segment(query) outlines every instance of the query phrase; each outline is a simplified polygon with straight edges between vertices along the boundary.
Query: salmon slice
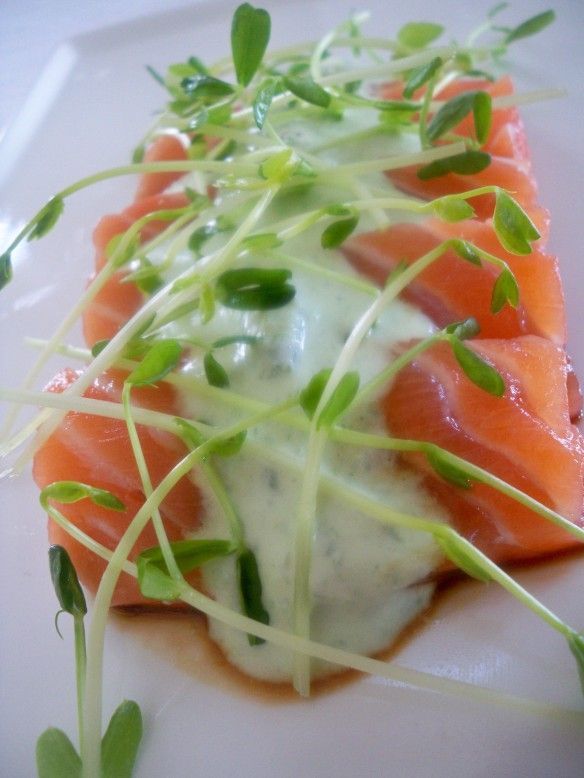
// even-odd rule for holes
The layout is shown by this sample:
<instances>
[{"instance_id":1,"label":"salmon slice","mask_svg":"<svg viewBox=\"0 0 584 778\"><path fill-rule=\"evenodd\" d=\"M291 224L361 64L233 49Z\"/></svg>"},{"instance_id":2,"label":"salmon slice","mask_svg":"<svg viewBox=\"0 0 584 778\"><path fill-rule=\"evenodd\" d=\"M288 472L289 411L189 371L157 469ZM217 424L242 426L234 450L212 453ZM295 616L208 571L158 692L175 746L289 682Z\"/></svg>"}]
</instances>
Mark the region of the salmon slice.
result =
<instances>
[{"instance_id":1,"label":"salmon slice","mask_svg":"<svg viewBox=\"0 0 584 778\"><path fill-rule=\"evenodd\" d=\"M388 428L394 436L434 443L498 476L573 522L581 526L584 498L584 440L570 421L566 382L568 367L563 349L538 336L526 336L515 339L474 341L470 347L499 370L507 385L504 397L494 397L472 384L460 369L447 343L437 344L400 372L380 402ZM429 487L450 511L452 524L466 537L498 563L537 557L572 547L578 542L569 534L488 486L476 483L468 490L453 486L442 479L432 470L423 455L407 455L408 463L426 474Z\"/></svg>"},{"instance_id":2,"label":"salmon slice","mask_svg":"<svg viewBox=\"0 0 584 778\"><path fill-rule=\"evenodd\" d=\"M74 524L108 548L115 549L122 535L145 499L124 421L70 411L57 429L35 455L33 473L36 482L41 489L55 481L74 480L111 491L125 504L126 510L120 513L96 506L86 499L74 504L57 506ZM160 510L170 541L183 539L199 527L201 512L201 491L185 476L171 491L163 502ZM168 433L140 425L138 429L153 486L157 484L188 451L178 438ZM55 523L49 520L49 540L67 548L81 580L90 590L95 591L105 567L105 562L88 551ZM132 393L133 405L173 414L176 410L175 392L167 383L156 387L135 388ZM85 393L86 398L120 402L124 373L111 370L98 378ZM115 592L113 605L133 605L145 602L134 579L123 572ZM77 379L79 372L67 369L56 376L46 389L53 392L62 392ZM129 555L132 560L143 549L159 545L150 522Z\"/></svg>"},{"instance_id":3,"label":"salmon slice","mask_svg":"<svg viewBox=\"0 0 584 778\"><path fill-rule=\"evenodd\" d=\"M124 280L128 274L124 271L118 271L109 279L86 309L83 316L83 332L86 343L91 347L99 340L112 338L119 330L140 308L144 300L144 296L136 284ZM155 211L181 209L189 203L188 198L183 193L167 194L161 193L152 195L132 204L120 213L102 217L93 233L93 240L96 250L95 264L97 272L102 268L107 260L106 251L108 245L113 238L126 232L137 219ZM140 235L141 243L152 239L169 226L170 222L161 220L153 220L142 229Z\"/></svg>"},{"instance_id":4,"label":"salmon slice","mask_svg":"<svg viewBox=\"0 0 584 778\"><path fill-rule=\"evenodd\" d=\"M461 238L506 261L517 278L520 290L520 304L516 310L507 305L496 315L490 309L492 290L499 269L484 262L480 268L462 259L452 251L447 252L419 275L403 293L404 298L419 306L439 327L474 315L481 328L480 336L486 338L514 337L525 334L538 334L562 346L566 340L566 324L563 291L556 257L547 254L537 245L529 256L515 256L504 250L498 241L491 222L472 220L449 225L436 219L429 219L421 223L396 224L384 230L361 234L344 243L343 251L351 263L362 273L380 285L384 284L389 273L401 262L410 264L448 238Z\"/></svg>"},{"instance_id":5,"label":"salmon slice","mask_svg":"<svg viewBox=\"0 0 584 778\"><path fill-rule=\"evenodd\" d=\"M162 134L155 138L146 151L143 162L179 161L188 159L188 155L184 145L176 135ZM181 172L166 172L164 173L147 173L141 176L135 196L136 201L140 201L162 192L185 174Z\"/></svg>"},{"instance_id":6,"label":"salmon slice","mask_svg":"<svg viewBox=\"0 0 584 778\"><path fill-rule=\"evenodd\" d=\"M481 172L470 175L460 175L451 173L435 178L423 180L418 177L419 166L412 166L387 173L396 187L402 191L428 201L445 195L458 193L482 186L494 185L506 188L529 213L537 209L537 186L531 171L531 161L523 123L516 107L493 110L491 128L486 142L482 148L492 156L491 164ZM514 91L511 78L505 77L493 83L478 79L466 79L454 82L436 94L437 99L447 100L464 92L476 90L488 92L493 98L511 95ZM489 194L472 199L472 204L479 218L486 219L493 215L494 196ZM474 139L474 119L469 114L451 131L461 136ZM395 82L379 89L381 96L386 99L395 99L403 90L402 82Z\"/></svg>"}]
</instances>

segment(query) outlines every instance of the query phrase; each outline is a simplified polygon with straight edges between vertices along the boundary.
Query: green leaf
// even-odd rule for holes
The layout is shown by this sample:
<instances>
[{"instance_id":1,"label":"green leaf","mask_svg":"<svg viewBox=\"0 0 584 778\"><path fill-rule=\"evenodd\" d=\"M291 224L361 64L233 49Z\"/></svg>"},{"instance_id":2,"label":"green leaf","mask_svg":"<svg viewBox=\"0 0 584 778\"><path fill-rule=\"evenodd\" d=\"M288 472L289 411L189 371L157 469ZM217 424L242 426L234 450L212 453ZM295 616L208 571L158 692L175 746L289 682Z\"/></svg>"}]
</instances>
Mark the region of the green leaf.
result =
<instances>
[{"instance_id":1,"label":"green leaf","mask_svg":"<svg viewBox=\"0 0 584 778\"><path fill-rule=\"evenodd\" d=\"M231 29L231 43L233 59L238 83L245 87L249 84L260 66L270 38L271 24L270 16L266 10L252 7L249 3L244 3L237 8L234 14Z\"/></svg>"},{"instance_id":2,"label":"green leaf","mask_svg":"<svg viewBox=\"0 0 584 778\"><path fill-rule=\"evenodd\" d=\"M182 589L179 583L170 577L168 573L160 569L156 564L143 560L138 557L137 561L138 575L138 581L141 594L146 598L151 599L165 601L173 601L180 597Z\"/></svg>"},{"instance_id":3,"label":"green leaf","mask_svg":"<svg viewBox=\"0 0 584 778\"><path fill-rule=\"evenodd\" d=\"M485 169L491 163L491 158L489 154L482 151L472 150L468 150L460 154L434 161L423 167L418 170L417 175L421 180L427 180L441 176L450 173L455 173L461 175L472 175Z\"/></svg>"},{"instance_id":4,"label":"green leaf","mask_svg":"<svg viewBox=\"0 0 584 778\"><path fill-rule=\"evenodd\" d=\"M40 498L41 504L45 505L47 500L51 499L64 504L74 503L82 499L88 498L95 504L112 510L125 511L125 506L112 492L75 481L58 481L51 484L46 487L41 491Z\"/></svg>"},{"instance_id":5,"label":"green leaf","mask_svg":"<svg viewBox=\"0 0 584 778\"><path fill-rule=\"evenodd\" d=\"M43 732L36 742L36 763L39 778L81 778L82 765L81 760L69 738L62 730L55 728L49 728Z\"/></svg>"},{"instance_id":6,"label":"green leaf","mask_svg":"<svg viewBox=\"0 0 584 778\"><path fill-rule=\"evenodd\" d=\"M262 586L256 557L250 549L246 549L237 557L237 566L242 609L246 616L263 624L270 624L269 614L263 605L262 596ZM249 645L260 645L264 640L252 635L248 635Z\"/></svg>"},{"instance_id":7,"label":"green leaf","mask_svg":"<svg viewBox=\"0 0 584 778\"><path fill-rule=\"evenodd\" d=\"M101 774L102 778L131 778L143 732L142 717L139 706L133 701L125 700L118 707L113 714L102 740L101 748L102 770Z\"/></svg>"},{"instance_id":8,"label":"green leaf","mask_svg":"<svg viewBox=\"0 0 584 778\"><path fill-rule=\"evenodd\" d=\"M427 22L411 22L404 25L399 31L397 35L398 42L409 49L421 49L425 47L442 35L444 28L438 24Z\"/></svg>"},{"instance_id":9,"label":"green leaf","mask_svg":"<svg viewBox=\"0 0 584 778\"><path fill-rule=\"evenodd\" d=\"M241 449L246 439L247 435L246 431L244 430L231 437L225 438L220 438L210 441L210 453L225 457L235 456Z\"/></svg>"},{"instance_id":10,"label":"green leaf","mask_svg":"<svg viewBox=\"0 0 584 778\"><path fill-rule=\"evenodd\" d=\"M470 317L460 322L454 322L447 326L444 331L448 334L452 334L460 340L465 340L474 337L480 333L480 326L474 317Z\"/></svg>"},{"instance_id":11,"label":"green leaf","mask_svg":"<svg viewBox=\"0 0 584 778\"><path fill-rule=\"evenodd\" d=\"M140 144L134 148L131 158L131 162L134 164L138 164L143 162L146 150L144 144Z\"/></svg>"},{"instance_id":12,"label":"green leaf","mask_svg":"<svg viewBox=\"0 0 584 778\"><path fill-rule=\"evenodd\" d=\"M505 38L505 43L508 44L514 41L536 34L555 21L555 12L552 10L547 10L528 19L510 31Z\"/></svg>"},{"instance_id":13,"label":"green leaf","mask_svg":"<svg viewBox=\"0 0 584 778\"><path fill-rule=\"evenodd\" d=\"M582 692L584 693L584 634L573 632L567 636L568 645L577 663L578 671Z\"/></svg>"},{"instance_id":14,"label":"green leaf","mask_svg":"<svg viewBox=\"0 0 584 778\"><path fill-rule=\"evenodd\" d=\"M463 469L451 463L443 452L438 449L432 448L426 451L426 457L428 462L435 472L448 482L458 487L465 489L470 489L472 484L470 479Z\"/></svg>"},{"instance_id":15,"label":"green leaf","mask_svg":"<svg viewBox=\"0 0 584 778\"><path fill-rule=\"evenodd\" d=\"M232 554L236 548L231 540L215 539L195 539L191 540L175 541L170 544L172 552L181 573L187 574L209 561ZM137 559L138 566L147 564L151 564L159 568L162 572L167 573L165 561L160 547L152 547L141 552Z\"/></svg>"},{"instance_id":16,"label":"green leaf","mask_svg":"<svg viewBox=\"0 0 584 778\"><path fill-rule=\"evenodd\" d=\"M62 610L75 617L84 616L87 612L86 600L78 579L76 571L67 551L62 546L54 545L49 548L49 563L51 579Z\"/></svg>"},{"instance_id":17,"label":"green leaf","mask_svg":"<svg viewBox=\"0 0 584 778\"><path fill-rule=\"evenodd\" d=\"M469 552L463 539L455 535L449 535L446 537L437 536L436 539L446 556L460 569L468 575L483 582L487 582L491 580L489 573L484 570L479 561L475 560Z\"/></svg>"},{"instance_id":18,"label":"green leaf","mask_svg":"<svg viewBox=\"0 0 584 778\"><path fill-rule=\"evenodd\" d=\"M500 274L496 280L493 288L491 302L491 311L496 314L507 304L511 305L513 308L517 308L519 301L519 288L515 277L507 266Z\"/></svg>"},{"instance_id":19,"label":"green leaf","mask_svg":"<svg viewBox=\"0 0 584 778\"><path fill-rule=\"evenodd\" d=\"M34 225L27 237L28 241L41 238L49 232L54 226L63 212L64 208L64 202L62 196L55 196L49 200L39 213L35 220Z\"/></svg>"},{"instance_id":20,"label":"green leaf","mask_svg":"<svg viewBox=\"0 0 584 778\"><path fill-rule=\"evenodd\" d=\"M213 318L215 311L215 293L213 288L209 283L204 283L201 287L199 305L199 309L201 317L202 323L205 324Z\"/></svg>"},{"instance_id":21,"label":"green leaf","mask_svg":"<svg viewBox=\"0 0 584 778\"><path fill-rule=\"evenodd\" d=\"M237 344L254 345L262 338L260 336L241 334L230 336L226 336L218 339L213 342L212 347L215 349Z\"/></svg>"},{"instance_id":22,"label":"green leaf","mask_svg":"<svg viewBox=\"0 0 584 778\"><path fill-rule=\"evenodd\" d=\"M293 157L293 151L290 147L276 153L264 160L260 166L259 171L261 176L268 181L274 183L281 183L287 180L294 174L297 162Z\"/></svg>"},{"instance_id":23,"label":"green leaf","mask_svg":"<svg viewBox=\"0 0 584 778\"><path fill-rule=\"evenodd\" d=\"M203 363L206 377L209 384L219 388L224 388L229 386L229 378L227 373L220 363L215 358L210 350L204 356Z\"/></svg>"},{"instance_id":24,"label":"green leaf","mask_svg":"<svg viewBox=\"0 0 584 778\"><path fill-rule=\"evenodd\" d=\"M247 237L242 243L242 248L249 250L254 250L258 251L274 249L282 245L282 241L275 232L268 233L258 233Z\"/></svg>"},{"instance_id":25,"label":"green leaf","mask_svg":"<svg viewBox=\"0 0 584 778\"><path fill-rule=\"evenodd\" d=\"M452 248L458 256L474 265L479 266L483 265L479 254L471 242L460 239L453 239L450 244Z\"/></svg>"},{"instance_id":26,"label":"green leaf","mask_svg":"<svg viewBox=\"0 0 584 778\"><path fill-rule=\"evenodd\" d=\"M273 78L268 78L260 86L255 96L253 103L253 113L256 126L261 130L263 127L270 107L273 99L280 89L280 81Z\"/></svg>"},{"instance_id":27,"label":"green leaf","mask_svg":"<svg viewBox=\"0 0 584 778\"><path fill-rule=\"evenodd\" d=\"M493 396L502 396L505 391L505 384L503 379L496 369L484 360L475 352L464 345L456 338L451 336L450 340L454 355L458 363L468 378L477 386Z\"/></svg>"},{"instance_id":28,"label":"green leaf","mask_svg":"<svg viewBox=\"0 0 584 778\"><path fill-rule=\"evenodd\" d=\"M120 267L127 263L133 258L140 247L140 240L138 235L134 235L116 259L115 263L115 267ZM121 243L125 236L123 233L113 236L108 242L105 249L105 254L108 259L112 257Z\"/></svg>"},{"instance_id":29,"label":"green leaf","mask_svg":"<svg viewBox=\"0 0 584 778\"><path fill-rule=\"evenodd\" d=\"M0 290L6 286L10 282L12 278L12 269L11 256L8 251L0 256Z\"/></svg>"},{"instance_id":30,"label":"green leaf","mask_svg":"<svg viewBox=\"0 0 584 778\"><path fill-rule=\"evenodd\" d=\"M355 215L348 218L333 222L326 227L321 236L321 246L325 249L330 249L335 248L341 245L357 227L359 220L359 216Z\"/></svg>"},{"instance_id":31,"label":"green leaf","mask_svg":"<svg viewBox=\"0 0 584 778\"><path fill-rule=\"evenodd\" d=\"M489 19L493 18L502 11L509 6L509 2L499 2L493 7L488 11L487 16Z\"/></svg>"},{"instance_id":32,"label":"green leaf","mask_svg":"<svg viewBox=\"0 0 584 778\"><path fill-rule=\"evenodd\" d=\"M267 310L281 307L289 303L295 297L295 288L287 282L292 277L289 270L275 268L271 269L249 267L225 271L217 280L215 289L217 298L224 306L239 310Z\"/></svg>"},{"instance_id":33,"label":"green leaf","mask_svg":"<svg viewBox=\"0 0 584 778\"><path fill-rule=\"evenodd\" d=\"M474 109L476 98L479 92L474 90L460 93L446 102L436 113L428 125L427 130L428 139L433 142L437 140L457 125ZM484 112L484 101L481 100L483 107L479 109L481 113Z\"/></svg>"},{"instance_id":34,"label":"green leaf","mask_svg":"<svg viewBox=\"0 0 584 778\"><path fill-rule=\"evenodd\" d=\"M136 386L141 386L153 384L162 379L178 365L182 352L181 345L177 340L164 340L156 341L152 347L147 351L141 362L127 378L126 383Z\"/></svg>"},{"instance_id":35,"label":"green leaf","mask_svg":"<svg viewBox=\"0 0 584 778\"><path fill-rule=\"evenodd\" d=\"M230 96L234 91L233 87L226 82L208 75L197 75L184 78L181 82L181 86L185 94L194 102L212 103L222 98Z\"/></svg>"},{"instance_id":36,"label":"green leaf","mask_svg":"<svg viewBox=\"0 0 584 778\"><path fill-rule=\"evenodd\" d=\"M455 195L446 195L431 202L431 208L438 217L447 222L452 223L472 218L475 214L474 210L467 200L461 198Z\"/></svg>"},{"instance_id":37,"label":"green leaf","mask_svg":"<svg viewBox=\"0 0 584 778\"><path fill-rule=\"evenodd\" d=\"M328 108L331 102L331 95L310 77L298 77L284 76L284 84L287 89L295 95L306 102L324 108Z\"/></svg>"},{"instance_id":38,"label":"green leaf","mask_svg":"<svg viewBox=\"0 0 584 778\"><path fill-rule=\"evenodd\" d=\"M429 62L421 66L410 71L409 76L404 88L403 93L404 98L411 99L416 91L433 78L440 69L444 63L439 56Z\"/></svg>"},{"instance_id":39,"label":"green leaf","mask_svg":"<svg viewBox=\"0 0 584 778\"><path fill-rule=\"evenodd\" d=\"M332 372L331 368L325 368L314 375L304 389L299 392L299 404L309 419L312 419L320 401L323 392Z\"/></svg>"},{"instance_id":40,"label":"green leaf","mask_svg":"<svg viewBox=\"0 0 584 778\"><path fill-rule=\"evenodd\" d=\"M174 422L178 429L180 437L191 450L199 447L206 441L206 437L195 427L184 419L179 418L175 418Z\"/></svg>"},{"instance_id":41,"label":"green leaf","mask_svg":"<svg viewBox=\"0 0 584 778\"><path fill-rule=\"evenodd\" d=\"M360 379L358 372L353 371L345 373L337 385L329 399L320 414L317 423L317 428L327 427L331 427L337 419L340 416L346 411L356 395L359 387Z\"/></svg>"},{"instance_id":42,"label":"green leaf","mask_svg":"<svg viewBox=\"0 0 584 778\"><path fill-rule=\"evenodd\" d=\"M478 143L482 145L488 140L492 122L492 99L490 94L484 91L480 91L476 93L473 105L473 115L475 132Z\"/></svg>"},{"instance_id":43,"label":"green leaf","mask_svg":"<svg viewBox=\"0 0 584 778\"><path fill-rule=\"evenodd\" d=\"M510 252L519 255L526 255L532 252L530 243L540 238L540 234L533 223L520 205L503 190L498 188L496 195L496 202L493 220L493 225L498 238L502 246Z\"/></svg>"}]
</instances>

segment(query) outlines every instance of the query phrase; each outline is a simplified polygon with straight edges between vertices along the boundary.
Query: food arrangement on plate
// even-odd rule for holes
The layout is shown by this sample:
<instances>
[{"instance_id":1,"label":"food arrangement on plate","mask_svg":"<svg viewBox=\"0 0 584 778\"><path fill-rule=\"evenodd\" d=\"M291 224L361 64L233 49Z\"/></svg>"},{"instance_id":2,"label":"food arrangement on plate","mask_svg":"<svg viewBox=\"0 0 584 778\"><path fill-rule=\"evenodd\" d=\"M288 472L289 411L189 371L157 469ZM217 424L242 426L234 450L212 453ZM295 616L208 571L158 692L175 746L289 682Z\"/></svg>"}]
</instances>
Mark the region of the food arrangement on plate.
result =
<instances>
[{"instance_id":1,"label":"food arrangement on plate","mask_svg":"<svg viewBox=\"0 0 584 778\"><path fill-rule=\"evenodd\" d=\"M246 3L234 12L231 31L232 56L210 67L194 56L161 74L151 70L171 98L134 153L133 163L81 180L54 196L21 231L0 259L1 278L9 283L13 248L52 230L75 192L111 177L139 174L135 201L120 212L102 217L94 232L96 259L92 278L55 334L46 342L23 390L2 392L5 399L38 404L43 409L21 430L10 413L3 452L15 453L15 471L30 460L49 520L51 572L61 607L75 618L80 755L63 732L51 728L38 739L39 774L130 774L142 733L137 703L121 703L102 740L100 703L104 633L110 607L193 607L209 617L209 634L231 663L258 681L292 684L302 696L319 680L346 667L399 679L398 670L378 657L427 609L440 582L460 572L501 586L564 636L582 674L584 638L520 585L505 565L577 548L584 538L582 521L584 445L579 430L580 394L566 349L566 322L558 260L546 251L550 217L539 200L518 105L544 96L515 94L510 77L494 75L492 59L554 20L548 11L511 28L500 25L498 9L465 45L441 44L442 26L416 21L399 29L394 40L369 38L360 29L365 16L356 14L312 46L298 45L268 54L270 16ZM41 368L57 352L78 363L58 373L42 393L30 390ZM87 347L69 345L66 335L80 318ZM420 673L406 680L440 690L449 683ZM86 642L84 623L87 608L79 582L95 595Z\"/></svg>"}]
</instances>

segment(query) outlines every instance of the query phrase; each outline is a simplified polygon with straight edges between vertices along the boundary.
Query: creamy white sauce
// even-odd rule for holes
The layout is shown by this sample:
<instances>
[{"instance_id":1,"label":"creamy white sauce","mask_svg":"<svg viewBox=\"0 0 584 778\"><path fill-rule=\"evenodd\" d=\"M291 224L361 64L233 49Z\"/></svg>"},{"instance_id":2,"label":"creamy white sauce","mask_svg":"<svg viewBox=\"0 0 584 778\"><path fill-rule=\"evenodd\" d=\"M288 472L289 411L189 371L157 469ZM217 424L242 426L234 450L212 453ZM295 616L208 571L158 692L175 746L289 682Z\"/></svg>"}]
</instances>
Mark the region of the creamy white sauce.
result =
<instances>
[{"instance_id":1,"label":"creamy white sauce","mask_svg":"<svg viewBox=\"0 0 584 778\"><path fill-rule=\"evenodd\" d=\"M423 583L442 558L437 547L429 535L386 526L355 509L321 485L316 515L310 580L311 598L311 639L359 653L372 654L388 647L401 630L427 606L433 590L432 584ZM372 295L290 263L296 295L293 301L281 309L263 312L239 312L218 306L214 319L196 331L209 343L222 336L245 333L259 337L254 345L239 344L218 350L215 355L230 376L230 391L274 404L296 394L322 367L332 367L356 321L372 302ZM251 430L241 453L231 458L215 458L214 464L242 521L247 545L256 555L263 587L263 601L274 627L292 631L294 531L304 467L306 435L282 423L271 422ZM321 472L397 511L446 521L444 510L425 492L418 477L398 467L389 453L327 442ZM434 329L425 315L402 301L395 301L382 315L360 347L350 368L359 372L362 385L388 365L397 343L429 335ZM293 655L267 643L251 647L245 634L212 620L209 631L231 662L253 677L276 681L291 679ZM241 609L234 557L206 564L203 571L204 587L213 597L237 611ZM350 277L358 277L340 253L319 248L321 227L285 245L285 251ZM223 426L246 414L244 410L183 395L184 414ZM202 473L193 474L205 492L206 518L199 536L229 537L227 522ZM358 409L346 422L353 427L386 434L375 399L364 409ZM305 126L288 128L287 132L310 148L335 136L335 122L313 130ZM192 330L189 318L167 327L169 336L188 336ZM187 370L204 377L200 356L195 355ZM323 675L335 669L313 661L313 676ZM385 177L372 176L367 185L388 187ZM273 220L287 216L281 211L269 214ZM253 254L253 265L262 264L261 255ZM339 189L339 200L348 194ZM341 154L355 153L344 147ZM364 220L360 228L372 227Z\"/></svg>"}]
</instances>

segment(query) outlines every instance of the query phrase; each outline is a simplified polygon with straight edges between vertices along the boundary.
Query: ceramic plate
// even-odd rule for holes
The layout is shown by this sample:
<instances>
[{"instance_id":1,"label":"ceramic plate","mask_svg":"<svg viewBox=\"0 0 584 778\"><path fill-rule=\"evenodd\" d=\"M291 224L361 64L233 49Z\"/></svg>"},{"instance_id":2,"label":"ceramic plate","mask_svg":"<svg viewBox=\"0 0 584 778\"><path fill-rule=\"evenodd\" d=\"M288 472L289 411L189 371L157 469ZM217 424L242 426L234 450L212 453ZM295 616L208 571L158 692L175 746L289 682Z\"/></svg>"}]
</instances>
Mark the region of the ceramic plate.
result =
<instances>
[{"instance_id":1,"label":"ceramic plate","mask_svg":"<svg viewBox=\"0 0 584 778\"><path fill-rule=\"evenodd\" d=\"M535 715L518 708L423 691L371 677L353 680L305 702L258 693L223 668L196 636L200 624L160 619L114 619L108 632L105 661L104 704L108 715L123 697L138 700L145 715L145 736L137 776L317 776L581 776L584 757L582 722L569 714ZM164 96L143 69L147 63L159 69L194 54L210 61L227 52L232 3L217 2L103 30L66 42L56 53L0 149L0 235L3 243L52 193L84 175L125 162ZM75 733L74 667L70 629L63 618L64 641L52 626L56 606L47 571L45 521L28 471L19 478L2 480L0 661L2 709L2 773L14 778L34 775L35 738L50 724ZM402 665L575 711L583 709L575 665L563 640L495 586L468 584L448 592L394 657ZM584 325L579 306L584 287L581 258L583 142L582 137L584 53L581 44L584 6L571 0L556 3L558 22L541 36L517 44L509 54L519 91L560 86L568 96L523 108L542 202L553 212L551 247L561 258L570 324L570 346L577 369L584 370ZM1 294L1 385L16 387L30 361L30 349L22 343L23 333L43 338L56 326L69 302L79 294L92 263L91 230L101 214L121 208L131 197L132 182L116 178L70 199L61 225L43 241L27 245L15 255L15 281ZM488 9L489 3L411 1L401 4L371 1L374 34L393 34L406 20L423 19L445 23L452 35L463 36ZM519 579L571 624L584 628L582 557L574 557L518 573ZM276 45L323 33L355 7L353 0L330 2L266 3L273 16L273 40ZM529 0L520 0L506 14L513 24L545 8Z\"/></svg>"}]
</instances>

